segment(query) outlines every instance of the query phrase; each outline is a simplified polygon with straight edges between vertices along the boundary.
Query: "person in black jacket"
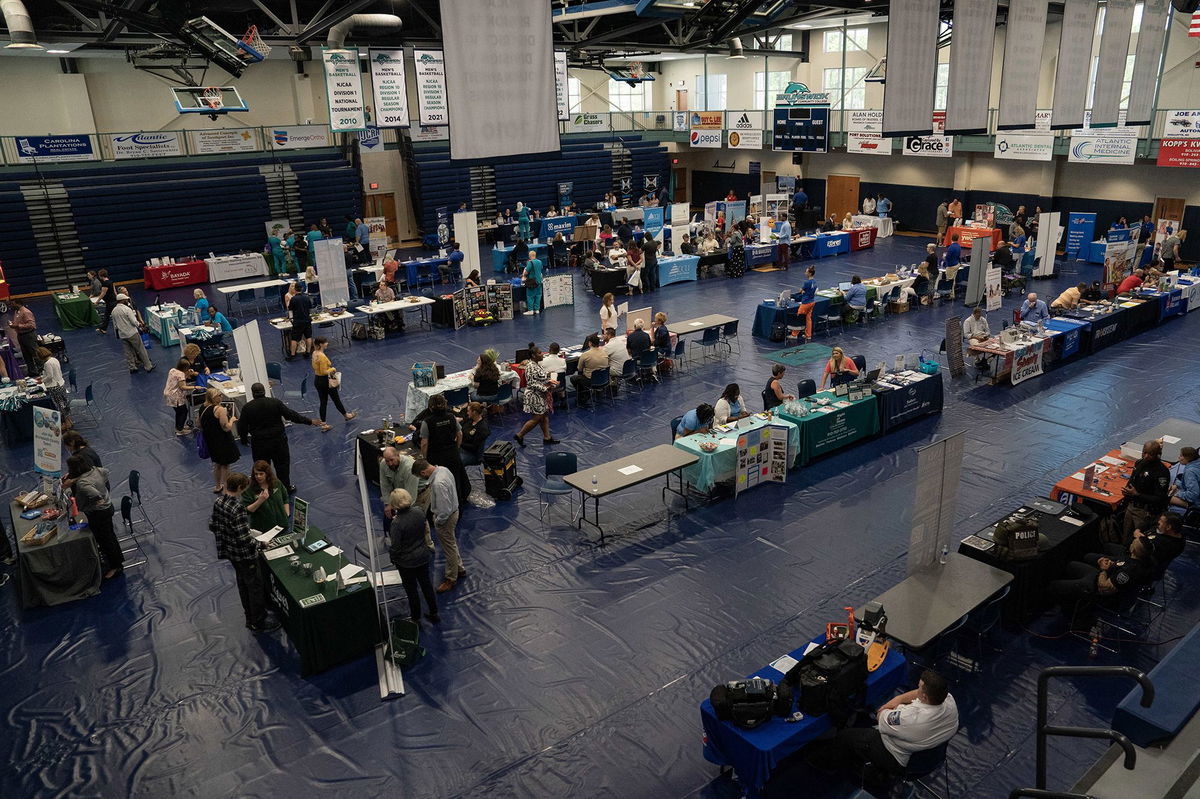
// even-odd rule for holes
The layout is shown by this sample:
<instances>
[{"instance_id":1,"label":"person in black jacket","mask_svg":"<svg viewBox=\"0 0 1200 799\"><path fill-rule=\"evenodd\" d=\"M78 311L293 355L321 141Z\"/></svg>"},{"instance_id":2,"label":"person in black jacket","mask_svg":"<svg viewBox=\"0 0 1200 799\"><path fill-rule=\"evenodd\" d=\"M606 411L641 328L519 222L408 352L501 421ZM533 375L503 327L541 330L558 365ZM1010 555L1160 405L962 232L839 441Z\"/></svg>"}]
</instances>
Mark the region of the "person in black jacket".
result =
<instances>
[{"instance_id":1,"label":"person in black jacket","mask_svg":"<svg viewBox=\"0 0 1200 799\"><path fill-rule=\"evenodd\" d=\"M429 413L421 424L420 435L421 439L420 448L423 456L433 465L445 467L455 476L459 505L465 504L470 493L470 480L462 462L459 449L463 439L462 430L456 417L450 413L445 396L440 394L429 397L428 408Z\"/></svg>"},{"instance_id":2,"label":"person in black jacket","mask_svg":"<svg viewBox=\"0 0 1200 799\"><path fill-rule=\"evenodd\" d=\"M486 417L486 405L480 402L470 402L466 408L466 417L462 425L462 437L460 457L463 466L481 464L482 455L491 434L490 426Z\"/></svg>"},{"instance_id":3,"label":"person in black jacket","mask_svg":"<svg viewBox=\"0 0 1200 799\"><path fill-rule=\"evenodd\" d=\"M410 606L410 619L419 624L421 616L420 594L424 595L428 611L426 618L436 625L440 621L435 593L430 576L430 564L432 560L432 548L427 544L428 530L425 514L413 506L413 499L407 490L397 488L386 498L388 505L393 511L389 527L390 547L389 553L390 559L400 575Z\"/></svg>"},{"instance_id":4,"label":"person in black jacket","mask_svg":"<svg viewBox=\"0 0 1200 799\"><path fill-rule=\"evenodd\" d=\"M1171 474L1162 461L1162 442L1156 439L1144 443L1142 457L1135 464L1130 478L1122 490L1126 505L1121 544L1128 546L1133 539L1134 529L1147 530L1154 526L1154 520L1166 509Z\"/></svg>"},{"instance_id":5,"label":"person in black jacket","mask_svg":"<svg viewBox=\"0 0 1200 799\"><path fill-rule=\"evenodd\" d=\"M316 426L327 431L330 426L319 420L305 417L289 408L280 400L266 396L265 387L259 382L251 386L252 399L245 405L237 421L238 434L243 445L250 444L253 460L264 460L271 463L280 481L287 486L289 493L294 493L296 488L290 479L290 452L284 424L285 420L296 424Z\"/></svg>"},{"instance_id":6,"label":"person in black jacket","mask_svg":"<svg viewBox=\"0 0 1200 799\"><path fill-rule=\"evenodd\" d=\"M100 326L96 330L101 333L107 334L109 322L113 310L116 306L117 301L117 297L113 282L108 273L107 269L101 269L98 273L98 277L103 291L102 298L104 308L101 318Z\"/></svg>"}]
</instances>

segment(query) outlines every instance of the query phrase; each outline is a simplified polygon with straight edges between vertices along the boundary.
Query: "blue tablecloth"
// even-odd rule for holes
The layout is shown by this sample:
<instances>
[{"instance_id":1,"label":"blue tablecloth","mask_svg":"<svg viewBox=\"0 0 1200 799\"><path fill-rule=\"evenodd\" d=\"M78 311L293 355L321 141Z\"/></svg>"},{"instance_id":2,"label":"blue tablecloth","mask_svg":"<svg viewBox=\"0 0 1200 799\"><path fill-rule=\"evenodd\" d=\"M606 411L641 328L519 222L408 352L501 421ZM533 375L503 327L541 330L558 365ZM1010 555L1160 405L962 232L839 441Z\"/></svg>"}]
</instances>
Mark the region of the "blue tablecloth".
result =
<instances>
[{"instance_id":1,"label":"blue tablecloth","mask_svg":"<svg viewBox=\"0 0 1200 799\"><path fill-rule=\"evenodd\" d=\"M1107 242L1104 240L1090 242L1088 250L1087 259L1089 263L1103 264Z\"/></svg>"},{"instance_id":2,"label":"blue tablecloth","mask_svg":"<svg viewBox=\"0 0 1200 799\"><path fill-rule=\"evenodd\" d=\"M514 248L513 246L506 246L499 249L494 248L491 250L493 267L494 273L503 273L507 264L507 258ZM545 267L549 249L547 244L537 244L535 245L529 245L531 250L536 250L538 253L538 258L543 261Z\"/></svg>"},{"instance_id":3,"label":"blue tablecloth","mask_svg":"<svg viewBox=\"0 0 1200 799\"><path fill-rule=\"evenodd\" d=\"M716 438L707 434L696 434L677 439L674 445L698 456L700 461L682 471L684 479L698 490L708 492L718 481L734 479L737 463L737 447L731 443L723 443L718 439L736 439L739 431L731 431ZM793 464L799 452L800 438L799 428L793 423L776 416L769 422L756 415L750 418L755 422L750 429L757 429L771 424L788 426L788 463ZM718 448L711 452L704 452L698 445L703 441L718 441Z\"/></svg>"},{"instance_id":4,"label":"blue tablecloth","mask_svg":"<svg viewBox=\"0 0 1200 799\"><path fill-rule=\"evenodd\" d=\"M850 249L850 234L846 232L833 232L812 235L817 240L812 243L805 243L802 248L814 258L819 258L848 253Z\"/></svg>"},{"instance_id":5,"label":"blue tablecloth","mask_svg":"<svg viewBox=\"0 0 1200 799\"><path fill-rule=\"evenodd\" d=\"M658 258L659 285L664 286L673 283L696 280L699 261L699 256L672 256Z\"/></svg>"},{"instance_id":6,"label":"blue tablecloth","mask_svg":"<svg viewBox=\"0 0 1200 799\"><path fill-rule=\"evenodd\" d=\"M799 304L793 304L786 308L777 307L775 300L761 302L757 308L752 328L752 335L761 338L769 338L773 324L786 324L787 313L796 313L799 309Z\"/></svg>"},{"instance_id":7,"label":"blue tablecloth","mask_svg":"<svg viewBox=\"0 0 1200 799\"><path fill-rule=\"evenodd\" d=\"M552 239L556 233L561 232L565 238L570 239L577 224L578 217L572 215L549 218L544 218L540 220L540 224L538 238L543 239Z\"/></svg>"},{"instance_id":8,"label":"blue tablecloth","mask_svg":"<svg viewBox=\"0 0 1200 799\"><path fill-rule=\"evenodd\" d=\"M707 739L703 756L712 763L732 767L750 797L757 797L779 762L832 729L828 715L806 716L798 722L788 722L780 718L775 718L752 730L746 730L718 719L709 699L705 699L700 706L702 725ZM906 660L897 647L892 647L883 663L877 670L868 674L866 704L874 708L891 698L903 680L906 669ZM770 666L765 666L749 676L766 678L778 683L785 676ZM798 661L807 648L806 644L788 654ZM823 635L814 642L825 642Z\"/></svg>"},{"instance_id":9,"label":"blue tablecloth","mask_svg":"<svg viewBox=\"0 0 1200 799\"><path fill-rule=\"evenodd\" d=\"M406 270L407 285L415 289L423 279L432 284L441 278L437 267L441 264L451 263L449 259L444 257L434 257L436 258L420 259L403 263Z\"/></svg>"},{"instance_id":10,"label":"blue tablecloth","mask_svg":"<svg viewBox=\"0 0 1200 799\"><path fill-rule=\"evenodd\" d=\"M895 388L883 388L883 384L878 384L872 391L876 397L880 421L880 433L885 434L896 427L926 415L941 412L943 408L944 392L942 372L933 375L929 375L912 384Z\"/></svg>"},{"instance_id":11,"label":"blue tablecloth","mask_svg":"<svg viewBox=\"0 0 1200 799\"><path fill-rule=\"evenodd\" d=\"M745 246L745 254L746 266L750 267L774 263L776 259L777 251L777 246L772 244L756 244Z\"/></svg>"},{"instance_id":12,"label":"blue tablecloth","mask_svg":"<svg viewBox=\"0 0 1200 799\"><path fill-rule=\"evenodd\" d=\"M1091 326L1089 322L1061 317L1056 317L1045 322L1045 327L1049 330L1063 333L1054 339L1057 359L1065 359L1079 353L1085 335L1090 334Z\"/></svg>"}]
</instances>

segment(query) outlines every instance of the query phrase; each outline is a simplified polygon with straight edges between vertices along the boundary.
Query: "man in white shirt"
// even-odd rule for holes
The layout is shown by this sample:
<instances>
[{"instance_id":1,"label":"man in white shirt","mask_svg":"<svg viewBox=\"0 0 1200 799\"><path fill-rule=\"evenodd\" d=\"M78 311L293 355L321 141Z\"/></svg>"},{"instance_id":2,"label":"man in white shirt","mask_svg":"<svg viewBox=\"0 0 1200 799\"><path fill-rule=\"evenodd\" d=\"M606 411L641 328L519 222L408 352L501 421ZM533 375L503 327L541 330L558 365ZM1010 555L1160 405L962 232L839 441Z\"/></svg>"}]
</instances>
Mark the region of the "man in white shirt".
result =
<instances>
[{"instance_id":1,"label":"man in white shirt","mask_svg":"<svg viewBox=\"0 0 1200 799\"><path fill-rule=\"evenodd\" d=\"M877 726L869 728L847 728L837 735L835 761L847 768L869 764L871 770L863 774L868 782L878 782L903 772L913 754L936 748L953 737L958 728L958 713L955 701L949 694L946 680L933 670L924 670L917 689L898 696L881 706L877 714Z\"/></svg>"},{"instance_id":2,"label":"man in white shirt","mask_svg":"<svg viewBox=\"0 0 1200 799\"><path fill-rule=\"evenodd\" d=\"M778 237L777 266L782 269L786 270L790 264L791 258L791 248L792 226L786 214L784 214L779 225Z\"/></svg>"},{"instance_id":3,"label":"man in white shirt","mask_svg":"<svg viewBox=\"0 0 1200 799\"><path fill-rule=\"evenodd\" d=\"M977 305L973 310L971 316L963 322L963 337L972 342L982 341L991 337L988 323L983 313L982 306Z\"/></svg>"},{"instance_id":4,"label":"man in white shirt","mask_svg":"<svg viewBox=\"0 0 1200 799\"><path fill-rule=\"evenodd\" d=\"M456 480L450 470L443 466L435 466L422 458L414 461L411 469L413 474L428 481L430 488L430 513L433 519L435 531L445 559L443 579L436 589L437 593L444 593L453 589L459 579L464 578L467 574L462 561L456 539L456 529L459 518L459 506Z\"/></svg>"},{"instance_id":5,"label":"man in white shirt","mask_svg":"<svg viewBox=\"0 0 1200 799\"><path fill-rule=\"evenodd\" d=\"M551 380L556 380L561 384L564 380L558 375L564 375L567 367L565 358L561 355L561 346L556 342L552 342L548 348L548 352L543 358L541 365L544 370L548 373Z\"/></svg>"},{"instance_id":6,"label":"man in white shirt","mask_svg":"<svg viewBox=\"0 0 1200 799\"><path fill-rule=\"evenodd\" d=\"M626 335L617 336L614 328L607 328L604 332L605 337L603 349L609 361L610 377L615 383L621 375L625 361L630 359L627 349Z\"/></svg>"},{"instance_id":7,"label":"man in white shirt","mask_svg":"<svg viewBox=\"0 0 1200 799\"><path fill-rule=\"evenodd\" d=\"M135 310L131 307L129 295L118 293L116 307L112 309L110 316L122 345L127 366L131 374L138 372L139 364L148 373L155 368L143 344L139 327L140 321Z\"/></svg>"}]
</instances>

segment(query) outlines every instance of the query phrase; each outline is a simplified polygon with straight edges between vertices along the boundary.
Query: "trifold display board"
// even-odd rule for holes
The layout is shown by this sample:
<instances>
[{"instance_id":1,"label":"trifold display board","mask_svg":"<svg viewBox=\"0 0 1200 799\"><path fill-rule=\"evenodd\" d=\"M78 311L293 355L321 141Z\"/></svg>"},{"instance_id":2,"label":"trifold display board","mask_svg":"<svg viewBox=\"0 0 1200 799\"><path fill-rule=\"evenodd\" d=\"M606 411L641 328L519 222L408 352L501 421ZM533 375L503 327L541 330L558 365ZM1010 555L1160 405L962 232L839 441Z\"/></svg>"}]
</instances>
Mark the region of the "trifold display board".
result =
<instances>
[{"instance_id":1,"label":"trifold display board","mask_svg":"<svg viewBox=\"0 0 1200 799\"><path fill-rule=\"evenodd\" d=\"M543 307L547 308L570 305L574 304L573 276L569 274L561 274L545 277L543 284Z\"/></svg>"},{"instance_id":2,"label":"trifold display board","mask_svg":"<svg viewBox=\"0 0 1200 799\"><path fill-rule=\"evenodd\" d=\"M235 329L232 334L238 358L238 366L243 383L247 390L247 401L250 397L249 387L260 382L266 390L267 397L272 395L259 328L257 320L251 320Z\"/></svg>"},{"instance_id":3,"label":"trifold display board","mask_svg":"<svg viewBox=\"0 0 1200 799\"><path fill-rule=\"evenodd\" d=\"M474 287L465 287L453 293L454 326L458 329L467 324L476 316L477 312L492 312L495 321L513 320L513 310L512 287L509 283L495 283Z\"/></svg>"},{"instance_id":4,"label":"trifold display board","mask_svg":"<svg viewBox=\"0 0 1200 799\"><path fill-rule=\"evenodd\" d=\"M769 425L739 432L737 439L737 467L735 475L735 495L764 482L786 482L788 463L787 449L789 428L783 425Z\"/></svg>"}]
</instances>

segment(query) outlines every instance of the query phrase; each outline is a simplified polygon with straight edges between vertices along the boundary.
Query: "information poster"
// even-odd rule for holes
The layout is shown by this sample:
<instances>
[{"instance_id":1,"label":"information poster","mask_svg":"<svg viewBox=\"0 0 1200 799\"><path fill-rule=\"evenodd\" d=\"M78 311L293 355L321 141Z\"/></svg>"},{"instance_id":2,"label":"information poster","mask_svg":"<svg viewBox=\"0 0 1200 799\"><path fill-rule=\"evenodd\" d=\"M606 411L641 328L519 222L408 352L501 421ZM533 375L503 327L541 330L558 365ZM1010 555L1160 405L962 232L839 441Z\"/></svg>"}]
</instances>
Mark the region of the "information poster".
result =
<instances>
[{"instance_id":1,"label":"information poster","mask_svg":"<svg viewBox=\"0 0 1200 799\"><path fill-rule=\"evenodd\" d=\"M735 474L735 495L765 482L785 482L787 474L787 449L788 427L780 425L768 425L739 433L737 440L737 466Z\"/></svg>"},{"instance_id":2,"label":"information poster","mask_svg":"<svg viewBox=\"0 0 1200 799\"><path fill-rule=\"evenodd\" d=\"M382 257L386 251L388 240L386 229L386 219L383 217L369 217L362 220L369 228L369 244L372 254L378 258Z\"/></svg>"},{"instance_id":3,"label":"information poster","mask_svg":"<svg viewBox=\"0 0 1200 799\"><path fill-rule=\"evenodd\" d=\"M509 282L464 287L453 294L454 325L456 330L469 323L478 313L491 314L495 320L506 321L513 319L512 287Z\"/></svg>"},{"instance_id":4,"label":"information poster","mask_svg":"<svg viewBox=\"0 0 1200 799\"><path fill-rule=\"evenodd\" d=\"M1096 219L1096 214L1092 212L1070 212L1067 233L1065 252L1067 258L1076 258L1082 249L1088 247L1093 238Z\"/></svg>"},{"instance_id":5,"label":"information poster","mask_svg":"<svg viewBox=\"0 0 1200 799\"><path fill-rule=\"evenodd\" d=\"M374 122L378 127L391 128L406 128L410 126L404 63L404 50L370 49L369 55L374 101Z\"/></svg>"},{"instance_id":6,"label":"information poster","mask_svg":"<svg viewBox=\"0 0 1200 799\"><path fill-rule=\"evenodd\" d=\"M1178 220L1160 219L1156 223L1152 256L1151 261L1158 258L1163 241L1170 236L1176 231L1180 229L1180 223Z\"/></svg>"},{"instance_id":7,"label":"information poster","mask_svg":"<svg viewBox=\"0 0 1200 799\"><path fill-rule=\"evenodd\" d=\"M661 242L664 222L665 209L661 207L646 207L643 212L644 214L643 225L646 235Z\"/></svg>"},{"instance_id":8,"label":"information poster","mask_svg":"<svg viewBox=\"0 0 1200 799\"><path fill-rule=\"evenodd\" d=\"M543 282L543 308L574 305L573 275L569 274L548 275Z\"/></svg>"},{"instance_id":9,"label":"information poster","mask_svg":"<svg viewBox=\"0 0 1200 799\"><path fill-rule=\"evenodd\" d=\"M1015 353L1013 359L1013 364L1010 377L1013 386L1043 373L1043 352L1046 339L1039 339Z\"/></svg>"},{"instance_id":10,"label":"information poster","mask_svg":"<svg viewBox=\"0 0 1200 799\"><path fill-rule=\"evenodd\" d=\"M988 267L986 274L986 301L985 310L989 312L1001 310L1002 300L1002 271L1000 267Z\"/></svg>"},{"instance_id":11,"label":"information poster","mask_svg":"<svg viewBox=\"0 0 1200 799\"><path fill-rule=\"evenodd\" d=\"M1131 271L1136 245L1130 241L1113 241L1106 243L1104 264L1105 270L1105 285L1119 285Z\"/></svg>"},{"instance_id":12,"label":"information poster","mask_svg":"<svg viewBox=\"0 0 1200 799\"><path fill-rule=\"evenodd\" d=\"M59 411L34 405L32 409L34 434L34 468L38 473L49 476L60 476L62 468L61 417Z\"/></svg>"},{"instance_id":13,"label":"information poster","mask_svg":"<svg viewBox=\"0 0 1200 799\"><path fill-rule=\"evenodd\" d=\"M419 112L419 121L422 126L444 126L449 124L447 105L443 54L441 50L414 50L414 60Z\"/></svg>"},{"instance_id":14,"label":"information poster","mask_svg":"<svg viewBox=\"0 0 1200 799\"><path fill-rule=\"evenodd\" d=\"M335 132L357 131L365 128L366 123L364 98L362 88L357 48L323 48L323 55L330 123L331 130Z\"/></svg>"}]
</instances>

